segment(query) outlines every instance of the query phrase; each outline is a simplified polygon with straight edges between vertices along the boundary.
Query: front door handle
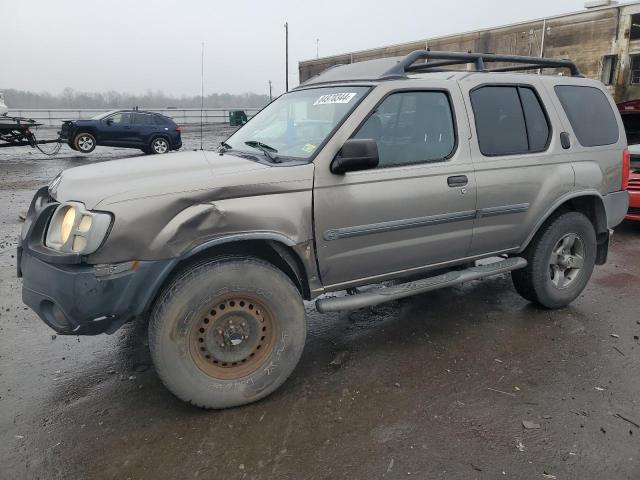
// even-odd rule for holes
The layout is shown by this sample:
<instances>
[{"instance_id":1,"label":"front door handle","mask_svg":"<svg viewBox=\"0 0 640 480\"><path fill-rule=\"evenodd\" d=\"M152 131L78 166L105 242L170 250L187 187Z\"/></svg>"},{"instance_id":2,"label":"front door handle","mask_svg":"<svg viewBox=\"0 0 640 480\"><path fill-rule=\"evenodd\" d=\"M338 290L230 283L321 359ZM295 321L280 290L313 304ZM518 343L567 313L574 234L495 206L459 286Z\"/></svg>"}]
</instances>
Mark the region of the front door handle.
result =
<instances>
[{"instance_id":1,"label":"front door handle","mask_svg":"<svg viewBox=\"0 0 640 480\"><path fill-rule=\"evenodd\" d=\"M453 188L456 187L463 187L467 185L468 183L468 177L465 175L459 175L457 176L452 176L447 179L448 186Z\"/></svg>"}]
</instances>

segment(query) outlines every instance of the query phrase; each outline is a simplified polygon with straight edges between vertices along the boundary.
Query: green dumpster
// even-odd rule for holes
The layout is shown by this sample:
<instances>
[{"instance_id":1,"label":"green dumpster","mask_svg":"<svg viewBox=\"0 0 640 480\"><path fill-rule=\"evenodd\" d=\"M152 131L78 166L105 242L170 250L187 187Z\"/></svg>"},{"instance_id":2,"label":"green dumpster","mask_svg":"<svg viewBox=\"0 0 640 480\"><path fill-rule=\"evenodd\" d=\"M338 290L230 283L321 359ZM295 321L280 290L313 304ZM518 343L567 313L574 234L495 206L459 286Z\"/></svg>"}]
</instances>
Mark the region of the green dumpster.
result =
<instances>
[{"instance_id":1,"label":"green dumpster","mask_svg":"<svg viewBox=\"0 0 640 480\"><path fill-rule=\"evenodd\" d=\"M245 112L241 110L238 110L234 111L230 111L229 114L229 122L230 126L235 126L235 127L244 125L247 121L247 116Z\"/></svg>"}]
</instances>

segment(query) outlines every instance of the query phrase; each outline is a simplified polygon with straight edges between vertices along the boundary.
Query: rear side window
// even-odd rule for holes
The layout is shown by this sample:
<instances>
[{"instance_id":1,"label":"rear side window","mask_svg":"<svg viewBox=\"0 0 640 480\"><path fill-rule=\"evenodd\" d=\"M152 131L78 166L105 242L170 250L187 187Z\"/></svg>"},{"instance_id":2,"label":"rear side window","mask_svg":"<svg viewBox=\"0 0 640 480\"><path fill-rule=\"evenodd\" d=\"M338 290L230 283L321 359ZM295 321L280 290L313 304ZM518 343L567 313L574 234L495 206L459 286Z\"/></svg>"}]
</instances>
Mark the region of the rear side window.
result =
<instances>
[{"instance_id":1,"label":"rear side window","mask_svg":"<svg viewBox=\"0 0 640 480\"><path fill-rule=\"evenodd\" d=\"M173 124L173 122L170 118L158 115L154 115L156 125L163 126L169 126Z\"/></svg>"},{"instance_id":2,"label":"rear side window","mask_svg":"<svg viewBox=\"0 0 640 480\"><path fill-rule=\"evenodd\" d=\"M498 156L541 152L547 148L551 132L546 114L536 93L532 88L517 86L485 86L471 92L471 101L474 113L479 146L483 156Z\"/></svg>"},{"instance_id":3,"label":"rear side window","mask_svg":"<svg viewBox=\"0 0 640 480\"><path fill-rule=\"evenodd\" d=\"M602 91L595 87L557 85L555 89L556 93L569 120L576 136L580 144L585 147L590 147L616 144L619 138L619 131L617 121L608 99Z\"/></svg>"}]
</instances>

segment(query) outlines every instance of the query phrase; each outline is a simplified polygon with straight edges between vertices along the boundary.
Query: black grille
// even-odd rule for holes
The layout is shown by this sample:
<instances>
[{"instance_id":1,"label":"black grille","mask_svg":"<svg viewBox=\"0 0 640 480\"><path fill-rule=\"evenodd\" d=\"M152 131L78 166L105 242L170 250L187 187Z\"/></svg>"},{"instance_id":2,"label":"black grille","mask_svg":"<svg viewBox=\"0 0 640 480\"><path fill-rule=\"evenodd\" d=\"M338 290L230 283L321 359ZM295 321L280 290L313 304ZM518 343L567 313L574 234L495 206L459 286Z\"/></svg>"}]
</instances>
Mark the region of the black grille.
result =
<instances>
[{"instance_id":1,"label":"black grille","mask_svg":"<svg viewBox=\"0 0 640 480\"><path fill-rule=\"evenodd\" d=\"M629 215L640 215L640 207L629 207L628 212Z\"/></svg>"}]
</instances>

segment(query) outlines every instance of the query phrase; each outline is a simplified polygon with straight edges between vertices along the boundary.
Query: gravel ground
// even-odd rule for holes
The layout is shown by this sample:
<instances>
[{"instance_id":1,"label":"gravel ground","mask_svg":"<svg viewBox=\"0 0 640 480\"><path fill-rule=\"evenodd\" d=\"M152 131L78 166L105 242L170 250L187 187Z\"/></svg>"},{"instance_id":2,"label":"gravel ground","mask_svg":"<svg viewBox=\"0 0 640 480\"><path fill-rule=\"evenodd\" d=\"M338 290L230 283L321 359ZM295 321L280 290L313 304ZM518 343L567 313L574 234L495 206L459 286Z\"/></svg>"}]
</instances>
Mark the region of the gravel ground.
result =
<instances>
[{"instance_id":1,"label":"gravel ground","mask_svg":"<svg viewBox=\"0 0 640 480\"><path fill-rule=\"evenodd\" d=\"M90 156L81 156L64 146L60 155L50 158L26 148L0 149L0 479L156 479L173 478L270 479L403 478L454 479L640 479L640 319L634 303L640 292L640 224L624 223L615 233L608 265L598 268L586 291L571 307L554 312L536 309L515 294L508 276L496 277L357 312L319 316L308 304L309 335L306 349L295 373L275 394L256 404L220 412L202 411L182 403L163 388L150 362L144 321L128 325L112 336L58 337L20 302L20 282L15 276L15 239L20 229L18 213L25 210L34 192L64 168L140 154L134 150L99 148ZM211 149L232 130L207 127L204 144ZM184 132L185 149L199 147L198 131ZM43 138L56 132L43 131Z\"/></svg>"}]
</instances>

